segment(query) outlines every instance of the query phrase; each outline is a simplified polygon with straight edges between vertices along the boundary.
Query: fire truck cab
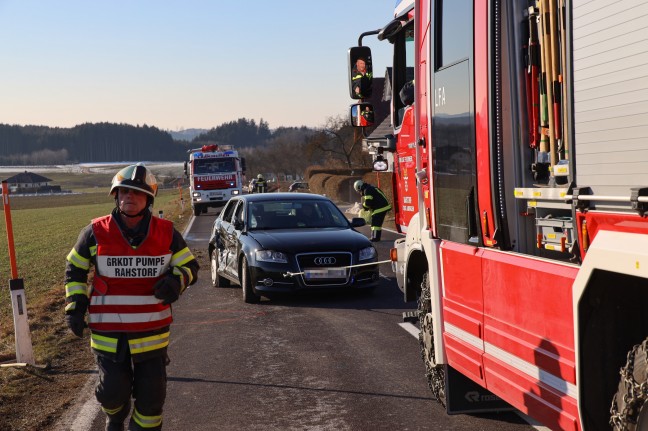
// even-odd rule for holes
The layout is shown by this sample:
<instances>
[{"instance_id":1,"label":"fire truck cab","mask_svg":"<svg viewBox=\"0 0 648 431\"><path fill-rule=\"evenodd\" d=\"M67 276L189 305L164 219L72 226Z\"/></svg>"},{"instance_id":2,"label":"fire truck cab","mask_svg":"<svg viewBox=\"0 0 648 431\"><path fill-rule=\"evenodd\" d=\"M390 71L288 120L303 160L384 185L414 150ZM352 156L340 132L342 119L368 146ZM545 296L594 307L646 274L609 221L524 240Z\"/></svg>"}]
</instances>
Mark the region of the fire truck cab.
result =
<instances>
[{"instance_id":1,"label":"fire truck cab","mask_svg":"<svg viewBox=\"0 0 648 431\"><path fill-rule=\"evenodd\" d=\"M188 151L189 158L184 165L184 171L190 182L191 205L195 216L199 216L202 212L206 212L208 207L219 207L224 205L230 198L241 194L245 170L245 160L230 146L210 144Z\"/></svg>"}]
</instances>

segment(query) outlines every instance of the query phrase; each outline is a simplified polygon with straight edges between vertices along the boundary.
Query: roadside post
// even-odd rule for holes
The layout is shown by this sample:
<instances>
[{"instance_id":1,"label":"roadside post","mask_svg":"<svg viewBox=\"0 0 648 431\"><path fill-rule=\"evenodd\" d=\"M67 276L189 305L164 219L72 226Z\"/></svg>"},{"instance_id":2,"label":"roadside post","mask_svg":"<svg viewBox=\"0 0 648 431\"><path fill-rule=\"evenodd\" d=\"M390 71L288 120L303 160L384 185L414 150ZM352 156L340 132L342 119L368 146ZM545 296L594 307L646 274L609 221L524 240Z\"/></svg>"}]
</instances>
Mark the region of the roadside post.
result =
<instances>
[{"instance_id":1,"label":"roadside post","mask_svg":"<svg viewBox=\"0 0 648 431\"><path fill-rule=\"evenodd\" d=\"M178 180L178 185L180 200L181 209L181 213L185 212L184 211L184 203L182 191L183 182L181 177L179 181Z\"/></svg>"},{"instance_id":2,"label":"roadside post","mask_svg":"<svg viewBox=\"0 0 648 431\"><path fill-rule=\"evenodd\" d=\"M15 333L16 355L17 363L13 364L2 364L2 366L16 366L35 365L30 332L28 323L26 302L23 279L18 278L10 209L9 198L9 191L7 181L2 181L2 193L3 205L7 234L11 272L11 278L9 281L9 286L13 311L13 316Z\"/></svg>"}]
</instances>

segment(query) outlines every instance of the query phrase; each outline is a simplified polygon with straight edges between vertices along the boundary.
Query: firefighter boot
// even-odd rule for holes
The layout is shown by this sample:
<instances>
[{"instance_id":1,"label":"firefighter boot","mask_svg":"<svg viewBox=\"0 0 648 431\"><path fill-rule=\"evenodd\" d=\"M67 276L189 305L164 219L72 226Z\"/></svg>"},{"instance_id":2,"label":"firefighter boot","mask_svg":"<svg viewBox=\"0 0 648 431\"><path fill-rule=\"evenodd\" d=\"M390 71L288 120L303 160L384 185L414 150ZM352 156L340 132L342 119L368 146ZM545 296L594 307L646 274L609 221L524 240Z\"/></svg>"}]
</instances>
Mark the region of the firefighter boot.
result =
<instances>
[{"instance_id":1,"label":"firefighter boot","mask_svg":"<svg viewBox=\"0 0 648 431\"><path fill-rule=\"evenodd\" d=\"M124 405L118 409L107 409L102 407L102 409L106 415L106 420L105 431L124 431L124 422L130 412L130 403Z\"/></svg>"},{"instance_id":2,"label":"firefighter boot","mask_svg":"<svg viewBox=\"0 0 648 431\"><path fill-rule=\"evenodd\" d=\"M370 241L373 242L379 242L381 237L381 230L372 230L371 234L371 238Z\"/></svg>"}]
</instances>

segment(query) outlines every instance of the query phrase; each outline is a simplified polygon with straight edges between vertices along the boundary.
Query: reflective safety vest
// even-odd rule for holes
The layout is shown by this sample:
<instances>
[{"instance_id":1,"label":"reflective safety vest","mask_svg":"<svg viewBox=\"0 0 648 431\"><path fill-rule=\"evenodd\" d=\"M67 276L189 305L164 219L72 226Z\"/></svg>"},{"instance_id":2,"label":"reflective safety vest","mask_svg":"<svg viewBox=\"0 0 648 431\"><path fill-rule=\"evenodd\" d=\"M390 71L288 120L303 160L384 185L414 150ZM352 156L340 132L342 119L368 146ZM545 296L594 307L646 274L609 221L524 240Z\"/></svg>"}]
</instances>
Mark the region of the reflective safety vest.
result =
<instances>
[{"instance_id":1,"label":"reflective safety vest","mask_svg":"<svg viewBox=\"0 0 648 431\"><path fill-rule=\"evenodd\" d=\"M167 271L172 263L172 253L170 249L173 236L173 224L169 221L152 216L147 236L140 245L134 248L127 242L113 217L109 215L92 221L92 228L97 243L96 258L96 271L92 286L89 309L89 326L91 330L103 332L145 332L169 326L173 320L170 305L163 305L161 300L154 297L153 286L158 280L167 275Z\"/></svg>"}]
</instances>

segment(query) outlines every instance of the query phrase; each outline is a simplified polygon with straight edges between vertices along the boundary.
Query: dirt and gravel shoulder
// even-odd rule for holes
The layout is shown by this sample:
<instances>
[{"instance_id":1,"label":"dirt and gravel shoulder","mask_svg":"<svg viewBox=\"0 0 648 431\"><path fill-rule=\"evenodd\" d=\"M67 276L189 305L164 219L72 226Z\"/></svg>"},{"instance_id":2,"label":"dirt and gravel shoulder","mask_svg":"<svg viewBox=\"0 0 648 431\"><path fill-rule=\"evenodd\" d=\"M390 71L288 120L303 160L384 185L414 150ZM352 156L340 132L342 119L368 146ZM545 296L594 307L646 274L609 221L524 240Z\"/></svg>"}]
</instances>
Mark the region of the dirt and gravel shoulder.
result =
<instances>
[{"instance_id":1,"label":"dirt and gravel shoulder","mask_svg":"<svg viewBox=\"0 0 648 431\"><path fill-rule=\"evenodd\" d=\"M89 334L87 330L83 340L67 334L62 318L55 335L59 339L57 343L61 354L53 358L49 364L36 364L46 366L45 370L31 366L23 367L4 367L0 369L0 380L2 387L0 391L0 431L18 430L31 431L52 429L57 420L67 411L73 408L81 389L92 375L97 372L89 344Z\"/></svg>"}]
</instances>

